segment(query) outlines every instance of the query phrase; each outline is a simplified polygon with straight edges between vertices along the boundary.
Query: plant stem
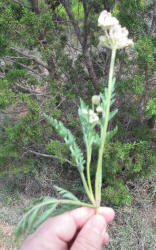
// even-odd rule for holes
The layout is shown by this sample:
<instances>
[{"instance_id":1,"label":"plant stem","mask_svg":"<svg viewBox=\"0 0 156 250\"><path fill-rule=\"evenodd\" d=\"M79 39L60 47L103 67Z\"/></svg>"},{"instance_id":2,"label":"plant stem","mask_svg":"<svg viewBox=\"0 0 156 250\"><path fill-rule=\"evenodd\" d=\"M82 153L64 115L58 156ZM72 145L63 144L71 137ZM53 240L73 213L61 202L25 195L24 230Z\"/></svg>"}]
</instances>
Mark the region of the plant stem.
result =
<instances>
[{"instance_id":1,"label":"plant stem","mask_svg":"<svg viewBox=\"0 0 156 250\"><path fill-rule=\"evenodd\" d=\"M93 204L95 204L95 200L93 195L90 191L87 184L84 174L81 170L80 173L80 174L84 188L89 199L92 203Z\"/></svg>"},{"instance_id":2,"label":"plant stem","mask_svg":"<svg viewBox=\"0 0 156 250\"><path fill-rule=\"evenodd\" d=\"M101 195L102 177L102 161L104 149L106 138L107 131L109 119L110 106L111 102L112 84L113 75L116 52L116 49L113 49L112 51L110 67L109 78L108 85L108 89L107 104L105 117L104 121L104 125L101 132L101 144L99 149L99 153L97 167L95 182L95 194L96 204L99 208L101 201Z\"/></svg>"},{"instance_id":3,"label":"plant stem","mask_svg":"<svg viewBox=\"0 0 156 250\"><path fill-rule=\"evenodd\" d=\"M90 175L90 167L91 157L92 151L91 147L88 146L87 149L87 178L89 190L92 196L94 197L93 191L92 188L91 180Z\"/></svg>"}]
</instances>

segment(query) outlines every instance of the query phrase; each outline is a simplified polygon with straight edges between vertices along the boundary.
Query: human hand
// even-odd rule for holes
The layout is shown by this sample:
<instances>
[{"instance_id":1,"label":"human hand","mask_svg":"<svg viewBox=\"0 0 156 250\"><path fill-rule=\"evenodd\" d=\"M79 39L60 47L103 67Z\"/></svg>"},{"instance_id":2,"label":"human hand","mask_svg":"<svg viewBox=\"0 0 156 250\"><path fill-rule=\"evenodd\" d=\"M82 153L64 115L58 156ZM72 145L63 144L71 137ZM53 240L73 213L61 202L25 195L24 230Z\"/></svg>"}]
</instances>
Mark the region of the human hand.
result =
<instances>
[{"instance_id":1,"label":"human hand","mask_svg":"<svg viewBox=\"0 0 156 250\"><path fill-rule=\"evenodd\" d=\"M25 240L20 250L68 250L66 249L75 250L100 250L102 246L109 241L109 237L106 231L107 224L113 220L115 214L113 209L105 207L100 207L96 214L95 209L83 207L84 208L79 208L63 214L59 216L54 217L47 220L31 235Z\"/></svg>"}]
</instances>

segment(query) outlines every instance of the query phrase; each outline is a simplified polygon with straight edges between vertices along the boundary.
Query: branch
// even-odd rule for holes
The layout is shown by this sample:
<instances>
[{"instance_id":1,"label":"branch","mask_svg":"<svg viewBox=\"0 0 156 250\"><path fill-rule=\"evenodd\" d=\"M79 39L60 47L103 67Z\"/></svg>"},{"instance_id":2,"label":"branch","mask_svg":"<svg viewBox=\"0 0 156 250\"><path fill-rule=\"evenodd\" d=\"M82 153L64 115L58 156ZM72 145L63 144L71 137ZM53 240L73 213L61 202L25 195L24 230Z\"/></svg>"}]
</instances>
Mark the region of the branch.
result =
<instances>
[{"instance_id":1,"label":"branch","mask_svg":"<svg viewBox=\"0 0 156 250\"><path fill-rule=\"evenodd\" d=\"M88 35L90 32L88 22L89 9L87 7L87 1L86 0L82 0L83 4L84 14L84 31L83 38L84 36L83 41L83 47L85 48L87 45L87 41Z\"/></svg>"},{"instance_id":2,"label":"branch","mask_svg":"<svg viewBox=\"0 0 156 250\"><path fill-rule=\"evenodd\" d=\"M13 84L15 85L26 92L31 94L36 95L40 94L40 93L30 89L30 88L25 87L20 85L21 84L15 83ZM43 94L42 93L42 95L43 95Z\"/></svg>"},{"instance_id":3,"label":"branch","mask_svg":"<svg viewBox=\"0 0 156 250\"><path fill-rule=\"evenodd\" d=\"M150 31L151 29L151 33L154 28L155 30L156 22L156 0L153 0L153 17L151 27Z\"/></svg>"},{"instance_id":4,"label":"branch","mask_svg":"<svg viewBox=\"0 0 156 250\"><path fill-rule=\"evenodd\" d=\"M13 2L23 6L28 9L32 10L32 7L30 6L28 6L24 3L20 1L14 0L12 0Z\"/></svg>"},{"instance_id":5,"label":"branch","mask_svg":"<svg viewBox=\"0 0 156 250\"><path fill-rule=\"evenodd\" d=\"M38 0L29 0L29 2L30 2L32 6L32 10L38 15L39 13Z\"/></svg>"},{"instance_id":6,"label":"branch","mask_svg":"<svg viewBox=\"0 0 156 250\"><path fill-rule=\"evenodd\" d=\"M84 39L78 24L78 23L75 19L70 7L69 0L61 0L62 3L71 21L78 39L80 43L82 48L83 54L85 60L85 64L87 68L89 75L89 76L92 81L93 85L96 90L98 90L99 86L98 80L95 73L93 66L92 60L89 52L87 43L88 27L88 14L89 14L87 6L84 0L83 3L85 15L84 20L84 30L85 34L84 35Z\"/></svg>"},{"instance_id":7,"label":"branch","mask_svg":"<svg viewBox=\"0 0 156 250\"><path fill-rule=\"evenodd\" d=\"M69 0L61 0L62 3L64 7L65 8L68 15L72 23L76 34L79 41L82 47L83 45L83 40L82 36L78 23L75 19L70 7Z\"/></svg>"},{"instance_id":8,"label":"branch","mask_svg":"<svg viewBox=\"0 0 156 250\"><path fill-rule=\"evenodd\" d=\"M156 81L156 78L152 78L154 79L149 79L148 82L151 82Z\"/></svg>"},{"instance_id":9,"label":"branch","mask_svg":"<svg viewBox=\"0 0 156 250\"><path fill-rule=\"evenodd\" d=\"M66 159L63 159L59 157L53 155L49 155L37 152L32 150L28 150L27 148L23 148L27 150L27 152L35 155L38 156L51 159L55 159L67 162L68 163L73 166L77 166L75 165L70 161Z\"/></svg>"},{"instance_id":10,"label":"branch","mask_svg":"<svg viewBox=\"0 0 156 250\"><path fill-rule=\"evenodd\" d=\"M47 69L48 70L49 70L48 65L41 62L39 60L32 56L30 56L21 51L16 48L12 47L10 47L10 49L15 51L20 54L32 60L41 66Z\"/></svg>"},{"instance_id":11,"label":"branch","mask_svg":"<svg viewBox=\"0 0 156 250\"><path fill-rule=\"evenodd\" d=\"M41 77L43 76L34 70L23 64L11 59L10 57L6 57L6 59L10 60L10 61L19 65L22 66L22 67L27 69L27 70L32 72L36 75Z\"/></svg>"}]
</instances>

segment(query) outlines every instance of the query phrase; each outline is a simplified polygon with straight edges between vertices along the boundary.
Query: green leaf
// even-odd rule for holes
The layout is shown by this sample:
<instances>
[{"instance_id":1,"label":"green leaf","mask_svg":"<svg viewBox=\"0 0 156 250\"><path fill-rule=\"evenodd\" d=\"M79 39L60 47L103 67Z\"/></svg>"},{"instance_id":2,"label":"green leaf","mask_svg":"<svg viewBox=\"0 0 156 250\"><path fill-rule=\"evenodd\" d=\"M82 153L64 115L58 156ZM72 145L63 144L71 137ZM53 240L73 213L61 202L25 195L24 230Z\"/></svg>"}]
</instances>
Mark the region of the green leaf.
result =
<instances>
[{"instance_id":1,"label":"green leaf","mask_svg":"<svg viewBox=\"0 0 156 250\"><path fill-rule=\"evenodd\" d=\"M77 197L75 195L68 191L55 185L54 184L54 188L58 191L60 195L62 195L63 198L67 198L71 200L79 201Z\"/></svg>"},{"instance_id":2,"label":"green leaf","mask_svg":"<svg viewBox=\"0 0 156 250\"><path fill-rule=\"evenodd\" d=\"M33 231L37 228L47 219L51 216L52 216L53 213L57 207L59 202L57 203L57 202L52 205L50 205L50 208L46 209L45 210L43 213L36 222L36 224L35 222L33 226L32 224L32 226ZM29 228L28 229L29 231Z\"/></svg>"},{"instance_id":3,"label":"green leaf","mask_svg":"<svg viewBox=\"0 0 156 250\"><path fill-rule=\"evenodd\" d=\"M31 231L31 228L33 228L34 223L39 214L40 210L40 207L36 208L38 209L34 209L34 212L33 210L32 215L29 220L28 227L28 231Z\"/></svg>"},{"instance_id":4,"label":"green leaf","mask_svg":"<svg viewBox=\"0 0 156 250\"><path fill-rule=\"evenodd\" d=\"M72 134L68 129L64 127L63 123L47 115L44 115L47 119L55 128L59 135L64 138L65 143L68 145L72 156L75 161L79 171L83 171L84 169L85 160L84 159L83 154L78 146L75 141L75 137Z\"/></svg>"},{"instance_id":5,"label":"green leaf","mask_svg":"<svg viewBox=\"0 0 156 250\"><path fill-rule=\"evenodd\" d=\"M64 197L69 199L65 199L59 200L54 198L48 197L42 197L39 199L35 200L34 205L28 208L26 213L20 221L15 232L16 243L17 241L18 243L19 237L23 234L27 233L32 233L36 228L48 218L56 215L56 214L64 212L65 210L67 211L74 207L78 207L84 205L84 203L82 203L71 193L61 188L55 186L55 187ZM59 211L55 211L57 207L60 203L61 207L60 208L65 207Z\"/></svg>"},{"instance_id":6,"label":"green leaf","mask_svg":"<svg viewBox=\"0 0 156 250\"><path fill-rule=\"evenodd\" d=\"M96 122L92 124L89 123L89 113L89 108L81 98L80 103L80 107L78 111L79 117L81 122L82 128L83 133L84 141L87 147L91 147L93 143L94 144L95 144L99 145L100 141L99 135L98 134L94 128L98 123L99 125L99 122ZM88 113L88 114L83 114L82 110L86 110Z\"/></svg>"},{"instance_id":7,"label":"green leaf","mask_svg":"<svg viewBox=\"0 0 156 250\"><path fill-rule=\"evenodd\" d=\"M119 109L116 109L112 111L109 113L109 120L110 120L117 114L118 110Z\"/></svg>"},{"instance_id":8,"label":"green leaf","mask_svg":"<svg viewBox=\"0 0 156 250\"><path fill-rule=\"evenodd\" d=\"M106 136L106 140L107 142L110 141L111 138L117 133L118 129L117 125L113 130L107 132Z\"/></svg>"}]
</instances>

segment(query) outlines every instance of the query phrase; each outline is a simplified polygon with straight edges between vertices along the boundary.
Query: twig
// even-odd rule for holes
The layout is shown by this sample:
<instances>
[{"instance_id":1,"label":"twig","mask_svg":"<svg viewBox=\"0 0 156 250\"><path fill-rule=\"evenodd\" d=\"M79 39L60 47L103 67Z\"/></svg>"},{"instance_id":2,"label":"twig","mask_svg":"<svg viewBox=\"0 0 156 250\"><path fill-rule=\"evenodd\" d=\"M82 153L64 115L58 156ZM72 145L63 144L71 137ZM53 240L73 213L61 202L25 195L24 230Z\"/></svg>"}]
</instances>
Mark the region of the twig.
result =
<instances>
[{"instance_id":1,"label":"twig","mask_svg":"<svg viewBox=\"0 0 156 250\"><path fill-rule=\"evenodd\" d=\"M27 70L32 72L36 75L41 77L43 76L34 70L23 64L11 59L12 58L7 57L10 61L23 67L24 68L28 69Z\"/></svg>"},{"instance_id":2,"label":"twig","mask_svg":"<svg viewBox=\"0 0 156 250\"><path fill-rule=\"evenodd\" d=\"M15 84L14 82L15 85L26 92L31 94L36 95L40 94L40 93L30 89L31 88L28 88L24 86L22 86L16 82ZM43 95L43 94L42 93L42 95Z\"/></svg>"},{"instance_id":3,"label":"twig","mask_svg":"<svg viewBox=\"0 0 156 250\"><path fill-rule=\"evenodd\" d=\"M57 156L44 154L42 153L37 152L32 150L28 150L27 148L23 148L27 150L27 152L35 155L38 156L51 159L55 159L67 162L68 163L73 166L77 166L75 165L70 161L68 159L64 159Z\"/></svg>"},{"instance_id":4,"label":"twig","mask_svg":"<svg viewBox=\"0 0 156 250\"><path fill-rule=\"evenodd\" d=\"M156 81L156 78L152 78L154 79L149 79L148 82L151 82Z\"/></svg>"},{"instance_id":5,"label":"twig","mask_svg":"<svg viewBox=\"0 0 156 250\"><path fill-rule=\"evenodd\" d=\"M45 64L36 59L35 57L31 56L28 55L21 51L16 48L11 47L9 48L24 56L36 62L36 63L40 65L48 70L49 70L48 65Z\"/></svg>"},{"instance_id":6,"label":"twig","mask_svg":"<svg viewBox=\"0 0 156 250\"><path fill-rule=\"evenodd\" d=\"M32 10L32 7L27 5L24 3L20 1L14 0L12 0L13 2L21 5L28 9Z\"/></svg>"}]
</instances>

